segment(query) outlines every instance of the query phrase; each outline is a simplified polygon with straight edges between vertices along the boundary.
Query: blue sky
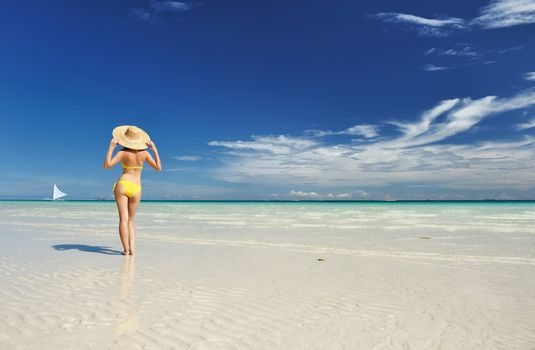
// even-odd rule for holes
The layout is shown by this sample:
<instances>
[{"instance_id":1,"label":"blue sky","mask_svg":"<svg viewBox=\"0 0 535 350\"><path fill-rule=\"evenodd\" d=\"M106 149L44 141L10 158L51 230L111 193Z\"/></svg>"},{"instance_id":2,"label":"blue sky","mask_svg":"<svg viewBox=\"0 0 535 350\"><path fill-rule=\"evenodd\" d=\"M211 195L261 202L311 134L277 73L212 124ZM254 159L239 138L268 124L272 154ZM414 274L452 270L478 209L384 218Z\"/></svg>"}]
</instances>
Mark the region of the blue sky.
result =
<instances>
[{"instance_id":1,"label":"blue sky","mask_svg":"<svg viewBox=\"0 0 535 350\"><path fill-rule=\"evenodd\" d=\"M137 1L52 2L0 0L0 98L1 136L6 146L0 180L0 198L49 198L54 182L73 199L111 197L111 188L121 169L102 170L102 163L114 126L128 124L145 128L159 148L165 171L143 170L144 199L470 199L497 198L518 199L535 198L535 0L456 1L213 1L191 2L141 0Z\"/></svg>"}]
</instances>

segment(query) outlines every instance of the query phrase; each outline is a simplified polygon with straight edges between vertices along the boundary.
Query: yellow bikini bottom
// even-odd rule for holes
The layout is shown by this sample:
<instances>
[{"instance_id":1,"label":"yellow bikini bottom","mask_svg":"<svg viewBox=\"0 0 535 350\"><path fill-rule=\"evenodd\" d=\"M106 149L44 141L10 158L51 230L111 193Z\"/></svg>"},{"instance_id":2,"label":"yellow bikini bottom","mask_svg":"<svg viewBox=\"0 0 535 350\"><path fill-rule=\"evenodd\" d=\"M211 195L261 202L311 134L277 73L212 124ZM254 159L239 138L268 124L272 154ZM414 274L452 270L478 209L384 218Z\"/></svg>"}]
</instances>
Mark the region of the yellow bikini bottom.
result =
<instances>
[{"instance_id":1,"label":"yellow bikini bottom","mask_svg":"<svg viewBox=\"0 0 535 350\"><path fill-rule=\"evenodd\" d=\"M127 197L131 197L138 193L141 189L141 185L138 184L131 181L122 179L114 183L112 190L113 193L114 191L117 183L120 183L124 189L124 193Z\"/></svg>"}]
</instances>

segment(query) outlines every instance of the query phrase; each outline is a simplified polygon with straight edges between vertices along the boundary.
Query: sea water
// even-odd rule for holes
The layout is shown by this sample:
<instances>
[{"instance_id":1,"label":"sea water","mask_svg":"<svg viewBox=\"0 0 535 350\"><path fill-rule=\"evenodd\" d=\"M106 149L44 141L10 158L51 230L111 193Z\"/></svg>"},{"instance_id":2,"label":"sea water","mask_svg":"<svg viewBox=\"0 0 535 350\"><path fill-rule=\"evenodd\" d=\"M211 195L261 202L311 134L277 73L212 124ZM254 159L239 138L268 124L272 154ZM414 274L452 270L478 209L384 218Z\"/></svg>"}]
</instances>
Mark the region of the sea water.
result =
<instances>
[{"instance_id":1,"label":"sea water","mask_svg":"<svg viewBox=\"0 0 535 350\"><path fill-rule=\"evenodd\" d=\"M269 249L278 249L315 252L325 254L360 254L397 256L411 258L535 264L535 202L488 201L484 202L276 202L232 201L142 201L135 217L138 242L159 242L173 244L201 244L262 247ZM117 243L118 214L115 202L85 201L0 201L0 236L43 232L56 234L62 242L74 242L78 239L104 241L112 245Z\"/></svg>"}]
</instances>

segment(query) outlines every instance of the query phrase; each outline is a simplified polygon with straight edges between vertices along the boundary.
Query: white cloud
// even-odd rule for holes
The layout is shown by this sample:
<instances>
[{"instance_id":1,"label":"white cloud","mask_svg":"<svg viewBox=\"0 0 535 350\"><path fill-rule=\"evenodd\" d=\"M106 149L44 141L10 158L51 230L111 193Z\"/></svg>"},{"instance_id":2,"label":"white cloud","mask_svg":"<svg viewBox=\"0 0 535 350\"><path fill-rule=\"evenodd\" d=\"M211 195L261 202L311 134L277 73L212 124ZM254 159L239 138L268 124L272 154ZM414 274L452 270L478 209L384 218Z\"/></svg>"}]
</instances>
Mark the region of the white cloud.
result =
<instances>
[{"instance_id":1,"label":"white cloud","mask_svg":"<svg viewBox=\"0 0 535 350\"><path fill-rule=\"evenodd\" d=\"M297 191L291 190L289 194L288 195L292 197L295 197L305 199L320 199L322 196L319 194L315 192L309 192Z\"/></svg>"},{"instance_id":2,"label":"white cloud","mask_svg":"<svg viewBox=\"0 0 535 350\"><path fill-rule=\"evenodd\" d=\"M354 126L349 128L344 131L349 135L361 135L365 137L366 138L373 138L378 136L378 127L374 125L356 125Z\"/></svg>"},{"instance_id":3,"label":"white cloud","mask_svg":"<svg viewBox=\"0 0 535 350\"><path fill-rule=\"evenodd\" d=\"M460 18L431 19L429 19L409 14L399 13L395 13L391 12L389 13L378 13L376 16L386 21L391 22L404 22L433 27L464 27L464 20Z\"/></svg>"},{"instance_id":4,"label":"white cloud","mask_svg":"<svg viewBox=\"0 0 535 350\"><path fill-rule=\"evenodd\" d=\"M378 136L379 127L378 125L362 124L358 124L353 126L346 129L340 131L320 130L306 130L306 133L313 136L320 137L331 135L357 135L362 136L366 138L373 138Z\"/></svg>"},{"instance_id":5,"label":"white cloud","mask_svg":"<svg viewBox=\"0 0 535 350\"><path fill-rule=\"evenodd\" d=\"M387 13L380 13L376 14L376 17L388 23L397 23L409 26L408 28L415 30L421 35L426 36L435 36L439 37L449 35L449 29L459 29L465 27L465 22L463 19L454 17L439 19L430 19L409 14L390 12Z\"/></svg>"},{"instance_id":6,"label":"white cloud","mask_svg":"<svg viewBox=\"0 0 535 350\"><path fill-rule=\"evenodd\" d=\"M135 20L138 21L149 21L154 20L154 16L149 12L146 10L142 8L132 8L130 12L130 17Z\"/></svg>"},{"instance_id":7,"label":"white cloud","mask_svg":"<svg viewBox=\"0 0 535 350\"><path fill-rule=\"evenodd\" d=\"M489 5L482 8L480 12L480 15L472 20L472 24L483 27L485 29L490 29L507 27L525 24L535 23L535 1L531 0L494 0Z\"/></svg>"},{"instance_id":8,"label":"white cloud","mask_svg":"<svg viewBox=\"0 0 535 350\"><path fill-rule=\"evenodd\" d=\"M447 66L431 64L424 65L422 69L429 71L435 71L456 68L464 65L481 64L490 63L488 62L482 62L481 59L486 55L493 52L488 50L484 52L477 51L472 47L463 43L458 43L452 47L442 48L433 47L427 50L422 54L425 56L438 57L443 61L450 62ZM455 63L451 63L453 59Z\"/></svg>"},{"instance_id":9,"label":"white cloud","mask_svg":"<svg viewBox=\"0 0 535 350\"><path fill-rule=\"evenodd\" d=\"M511 47L509 48L496 51L499 54L506 54L512 52L523 50L524 50L525 47L521 46L514 46L516 47Z\"/></svg>"},{"instance_id":10,"label":"white cloud","mask_svg":"<svg viewBox=\"0 0 535 350\"><path fill-rule=\"evenodd\" d=\"M202 159L202 157L200 156L194 156L187 155L183 156L178 156L172 157L175 159L181 161L198 161Z\"/></svg>"},{"instance_id":11,"label":"white cloud","mask_svg":"<svg viewBox=\"0 0 535 350\"><path fill-rule=\"evenodd\" d=\"M529 72L524 75L524 79L530 81L535 81L535 72Z\"/></svg>"},{"instance_id":12,"label":"white cloud","mask_svg":"<svg viewBox=\"0 0 535 350\"><path fill-rule=\"evenodd\" d=\"M529 91L517 95L511 98L500 99L495 96L489 96L474 100L469 98L445 100L440 103L434 108L424 113L420 122L399 123L395 123L404 133L404 135L391 143L405 147L432 143L440 141L452 136L468 130L485 118L497 113L524 108L535 105L535 91ZM445 121L441 122L433 122L442 115L448 111Z\"/></svg>"},{"instance_id":13,"label":"white cloud","mask_svg":"<svg viewBox=\"0 0 535 350\"><path fill-rule=\"evenodd\" d=\"M281 135L276 136L252 136L253 141L212 141L208 143L211 146L221 146L237 150L252 150L260 152L265 152L275 154L290 154L297 151L302 151L317 145L316 141L303 138L298 138Z\"/></svg>"},{"instance_id":14,"label":"white cloud","mask_svg":"<svg viewBox=\"0 0 535 350\"><path fill-rule=\"evenodd\" d=\"M340 193L334 194L330 193L326 196L330 199L345 200L359 200L366 199L370 198L370 196L367 192L359 190L358 191L354 191L350 193Z\"/></svg>"},{"instance_id":15,"label":"white cloud","mask_svg":"<svg viewBox=\"0 0 535 350\"><path fill-rule=\"evenodd\" d=\"M459 56L474 57L479 56L479 53L474 50L471 46L465 45L462 46L451 48L444 49L432 48L426 51L423 55L431 55L431 54L439 56Z\"/></svg>"},{"instance_id":16,"label":"white cloud","mask_svg":"<svg viewBox=\"0 0 535 350\"><path fill-rule=\"evenodd\" d=\"M316 199L339 200L358 200L367 199L371 196L367 192L359 190L351 192L335 193L329 193L325 195L315 192L308 192L291 190L287 196L292 198L307 199ZM273 196L271 197L280 197L279 195Z\"/></svg>"},{"instance_id":17,"label":"white cloud","mask_svg":"<svg viewBox=\"0 0 535 350\"><path fill-rule=\"evenodd\" d=\"M431 64L427 64L423 66L423 69L427 71L437 71L449 69L449 67L439 66L438 66Z\"/></svg>"},{"instance_id":18,"label":"white cloud","mask_svg":"<svg viewBox=\"0 0 535 350\"><path fill-rule=\"evenodd\" d=\"M470 20L454 17L450 17L438 19L426 18L417 16L410 14L390 12L375 14L376 17L388 23L395 23L407 26L420 34L420 35L442 37L449 35L454 30L461 30L471 28L491 29L508 27L525 24L535 23L535 0L493 0L487 6L480 8L480 15Z\"/></svg>"},{"instance_id":19,"label":"white cloud","mask_svg":"<svg viewBox=\"0 0 535 350\"><path fill-rule=\"evenodd\" d=\"M399 138L398 141L400 140L404 142L415 138L429 131L432 122L441 115L450 110L459 103L459 99L451 99L442 101L436 106L430 110L424 112L420 121L418 122L411 122L407 123L397 122L391 122L395 125L403 131L403 137Z\"/></svg>"},{"instance_id":20,"label":"white cloud","mask_svg":"<svg viewBox=\"0 0 535 350\"><path fill-rule=\"evenodd\" d=\"M150 6L154 9L159 12L181 12L189 10L191 7L190 5L184 2L174 1L151 1Z\"/></svg>"},{"instance_id":21,"label":"white cloud","mask_svg":"<svg viewBox=\"0 0 535 350\"><path fill-rule=\"evenodd\" d=\"M162 24L162 15L168 14L179 13L187 11L191 9L191 5L189 3L177 1L158 1L150 0L147 7L132 8L130 11L130 18L142 22L146 22Z\"/></svg>"},{"instance_id":22,"label":"white cloud","mask_svg":"<svg viewBox=\"0 0 535 350\"><path fill-rule=\"evenodd\" d=\"M352 199L352 197L351 193L344 193L334 194L330 193L326 196L330 199L334 199L345 200Z\"/></svg>"},{"instance_id":23,"label":"white cloud","mask_svg":"<svg viewBox=\"0 0 535 350\"><path fill-rule=\"evenodd\" d=\"M352 193L352 197L354 198L361 199L366 199L370 197L370 196L367 192L358 190L360 191L355 191Z\"/></svg>"},{"instance_id":24,"label":"white cloud","mask_svg":"<svg viewBox=\"0 0 535 350\"><path fill-rule=\"evenodd\" d=\"M460 98L441 101L436 106L425 112L415 121L399 121L391 123L397 126L400 132L397 136L382 135L377 138L365 139L360 143L344 143L328 144L316 135L306 137L282 136L270 136L266 138L256 136L250 141L212 141L210 145L224 147L220 151L224 154L222 166L213 170L217 179L232 182L242 182L268 184L290 184L323 187L358 186L383 186L401 183L438 184L443 187L464 188L501 186L512 188L525 188L533 185L532 175L535 170L535 137L517 135L510 141L497 142L491 140L462 144L448 142L449 138L470 130L487 118L496 114L535 106L535 91L527 91L508 98L489 96L476 99ZM299 147L289 147L288 144L304 145Z\"/></svg>"},{"instance_id":25,"label":"white cloud","mask_svg":"<svg viewBox=\"0 0 535 350\"><path fill-rule=\"evenodd\" d=\"M535 119L533 119L528 122L519 124L516 125L516 129L519 130L523 130L528 129L535 128Z\"/></svg>"}]
</instances>

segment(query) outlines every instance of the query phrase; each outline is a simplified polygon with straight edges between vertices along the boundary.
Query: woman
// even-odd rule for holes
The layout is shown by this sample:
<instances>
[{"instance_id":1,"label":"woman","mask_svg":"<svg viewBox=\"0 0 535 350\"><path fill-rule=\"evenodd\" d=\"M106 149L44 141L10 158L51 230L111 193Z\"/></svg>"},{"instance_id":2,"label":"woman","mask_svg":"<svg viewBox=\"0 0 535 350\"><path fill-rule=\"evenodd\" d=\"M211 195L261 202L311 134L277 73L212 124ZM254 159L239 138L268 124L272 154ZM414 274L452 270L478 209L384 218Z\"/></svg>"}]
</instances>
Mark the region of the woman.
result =
<instances>
[{"instance_id":1,"label":"woman","mask_svg":"<svg viewBox=\"0 0 535 350\"><path fill-rule=\"evenodd\" d=\"M145 161L158 172L162 169L161 163L156 145L151 141L147 133L135 126L126 125L117 127L113 131L113 137L110 143L104 162L104 169L108 169L121 162L123 169L123 173L115 183L112 189L117 204L119 216L119 233L122 245L124 250L123 255L135 255L135 227L133 222L141 197L141 173L143 165ZM121 149L112 159L112 154L117 144L120 144L125 148ZM149 152L145 150L148 146L153 151L155 161Z\"/></svg>"}]
</instances>

